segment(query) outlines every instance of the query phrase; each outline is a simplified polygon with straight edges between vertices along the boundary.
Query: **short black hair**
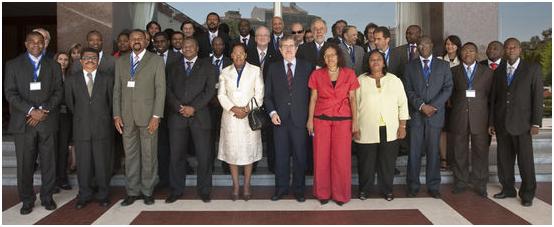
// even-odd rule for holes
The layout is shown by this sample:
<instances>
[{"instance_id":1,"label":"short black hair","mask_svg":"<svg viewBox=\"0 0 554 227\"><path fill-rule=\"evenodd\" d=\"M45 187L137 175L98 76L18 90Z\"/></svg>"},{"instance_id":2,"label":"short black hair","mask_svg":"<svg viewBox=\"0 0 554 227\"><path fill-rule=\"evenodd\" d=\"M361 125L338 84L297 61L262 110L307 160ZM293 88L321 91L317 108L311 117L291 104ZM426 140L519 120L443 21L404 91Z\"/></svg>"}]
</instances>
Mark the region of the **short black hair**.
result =
<instances>
[{"instance_id":1,"label":"short black hair","mask_svg":"<svg viewBox=\"0 0 554 227\"><path fill-rule=\"evenodd\" d=\"M386 75L388 71L387 68L387 63L386 59L385 54L380 52L378 49L374 49L368 53L367 62L367 67L368 68L363 70L367 73L367 76L370 76L372 72L371 71L371 66L370 68L369 60L372 55L377 53L380 57L381 56L384 63L384 66L382 70L383 75Z\"/></svg>"},{"instance_id":2,"label":"short black hair","mask_svg":"<svg viewBox=\"0 0 554 227\"><path fill-rule=\"evenodd\" d=\"M462 49L467 46L473 46L477 52L478 50L478 48L476 44L472 42L466 42L462 47Z\"/></svg>"},{"instance_id":3,"label":"short black hair","mask_svg":"<svg viewBox=\"0 0 554 227\"><path fill-rule=\"evenodd\" d=\"M337 57L337 63L338 67L344 67L346 66L342 50L336 43L332 42L328 42L328 44L322 46L320 53L320 58L322 62L323 67L327 67L327 66L324 60L324 56L327 49L333 49L336 51Z\"/></svg>"},{"instance_id":4,"label":"short black hair","mask_svg":"<svg viewBox=\"0 0 554 227\"><path fill-rule=\"evenodd\" d=\"M26 39L25 38L26 42L31 36L36 36L40 37L44 40L45 39L43 35L41 33L34 31L32 31L28 33L27 32Z\"/></svg>"},{"instance_id":5,"label":"short black hair","mask_svg":"<svg viewBox=\"0 0 554 227\"><path fill-rule=\"evenodd\" d=\"M99 35L101 39L103 39L102 35L99 31L95 30L91 30L93 31L89 31L86 36L87 41L89 37L90 36L94 34L98 35L98 37Z\"/></svg>"},{"instance_id":6,"label":"short black hair","mask_svg":"<svg viewBox=\"0 0 554 227\"><path fill-rule=\"evenodd\" d=\"M88 52L95 53L96 57L99 57L99 52L95 49L90 47L86 47L82 49L81 52L81 59L84 55L84 53Z\"/></svg>"},{"instance_id":7,"label":"short black hair","mask_svg":"<svg viewBox=\"0 0 554 227\"><path fill-rule=\"evenodd\" d=\"M182 36L184 39L184 33L180 31L175 31L171 34L171 38L174 38L172 37L178 34Z\"/></svg>"},{"instance_id":8,"label":"short black hair","mask_svg":"<svg viewBox=\"0 0 554 227\"><path fill-rule=\"evenodd\" d=\"M367 24L364 30L364 33L363 33L366 38L368 34L368 30L371 28L376 29L378 26L375 24L371 22L368 24Z\"/></svg>"},{"instance_id":9,"label":"short black hair","mask_svg":"<svg viewBox=\"0 0 554 227\"><path fill-rule=\"evenodd\" d=\"M246 47L243 43L239 42L237 42L233 44L230 49L231 51L232 52L235 48L240 46L244 51L245 53L247 52L247 48Z\"/></svg>"},{"instance_id":10,"label":"short black hair","mask_svg":"<svg viewBox=\"0 0 554 227\"><path fill-rule=\"evenodd\" d=\"M157 32L154 36L153 38L155 39L157 37L161 36L165 38L167 40L169 40L169 37L167 33L162 31L161 32Z\"/></svg>"},{"instance_id":11,"label":"short black hair","mask_svg":"<svg viewBox=\"0 0 554 227\"><path fill-rule=\"evenodd\" d=\"M193 22L190 20L186 20L183 22L182 23L180 27L181 32L182 31L185 24L191 24L194 30L196 30L196 29Z\"/></svg>"},{"instance_id":12,"label":"short black hair","mask_svg":"<svg viewBox=\"0 0 554 227\"><path fill-rule=\"evenodd\" d=\"M160 32L161 31L161 27L159 23L155 21L150 21L146 26L146 30L153 25L159 26L157 27L160 28Z\"/></svg>"},{"instance_id":13,"label":"short black hair","mask_svg":"<svg viewBox=\"0 0 554 227\"><path fill-rule=\"evenodd\" d=\"M214 12L212 12L208 13L208 15L206 17L206 21L207 21L209 16L213 15L217 16L219 22L220 20L220 18L218 14Z\"/></svg>"},{"instance_id":14,"label":"short black hair","mask_svg":"<svg viewBox=\"0 0 554 227\"><path fill-rule=\"evenodd\" d=\"M184 47L184 43L188 41L193 41L191 42L195 43L196 47L199 47L198 41L194 38L190 37L186 37L188 38L184 38L184 41L183 39L182 43Z\"/></svg>"},{"instance_id":15,"label":"short black hair","mask_svg":"<svg viewBox=\"0 0 554 227\"><path fill-rule=\"evenodd\" d=\"M391 36L390 30L386 27L384 26L380 26L376 28L375 29L373 33L374 33L374 34L378 32L382 33L385 38L390 38Z\"/></svg>"},{"instance_id":16,"label":"short black hair","mask_svg":"<svg viewBox=\"0 0 554 227\"><path fill-rule=\"evenodd\" d=\"M127 29L123 31L118 34L117 38L118 40L121 36L125 36L129 37L129 32Z\"/></svg>"},{"instance_id":17,"label":"short black hair","mask_svg":"<svg viewBox=\"0 0 554 227\"><path fill-rule=\"evenodd\" d=\"M129 36L133 33L141 33L146 39L146 32L144 30L140 29L133 29L133 30L129 32Z\"/></svg>"},{"instance_id":18,"label":"short black hair","mask_svg":"<svg viewBox=\"0 0 554 227\"><path fill-rule=\"evenodd\" d=\"M518 46L522 46L521 45L520 41L516 38L515 37L511 37L505 40L503 45L505 46L508 42L516 42Z\"/></svg>"}]
</instances>

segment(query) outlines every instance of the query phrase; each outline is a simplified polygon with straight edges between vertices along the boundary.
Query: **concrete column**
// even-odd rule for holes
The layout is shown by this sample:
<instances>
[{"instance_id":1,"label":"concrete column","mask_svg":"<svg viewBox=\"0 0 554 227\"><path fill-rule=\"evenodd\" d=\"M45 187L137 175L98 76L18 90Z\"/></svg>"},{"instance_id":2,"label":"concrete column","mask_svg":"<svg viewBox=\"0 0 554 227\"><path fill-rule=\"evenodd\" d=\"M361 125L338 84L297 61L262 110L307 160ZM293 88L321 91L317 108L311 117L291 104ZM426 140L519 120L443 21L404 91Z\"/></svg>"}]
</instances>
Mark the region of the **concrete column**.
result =
<instances>
[{"instance_id":1,"label":"concrete column","mask_svg":"<svg viewBox=\"0 0 554 227\"><path fill-rule=\"evenodd\" d=\"M409 25L416 24L422 26L423 22L423 4L426 3L414 2L398 2L396 6L396 19L397 23L396 30L396 40L395 47L403 44L406 42L405 35L406 30Z\"/></svg>"},{"instance_id":2,"label":"concrete column","mask_svg":"<svg viewBox=\"0 0 554 227\"><path fill-rule=\"evenodd\" d=\"M274 2L274 16L277 16L282 17L282 6L281 2Z\"/></svg>"}]
</instances>

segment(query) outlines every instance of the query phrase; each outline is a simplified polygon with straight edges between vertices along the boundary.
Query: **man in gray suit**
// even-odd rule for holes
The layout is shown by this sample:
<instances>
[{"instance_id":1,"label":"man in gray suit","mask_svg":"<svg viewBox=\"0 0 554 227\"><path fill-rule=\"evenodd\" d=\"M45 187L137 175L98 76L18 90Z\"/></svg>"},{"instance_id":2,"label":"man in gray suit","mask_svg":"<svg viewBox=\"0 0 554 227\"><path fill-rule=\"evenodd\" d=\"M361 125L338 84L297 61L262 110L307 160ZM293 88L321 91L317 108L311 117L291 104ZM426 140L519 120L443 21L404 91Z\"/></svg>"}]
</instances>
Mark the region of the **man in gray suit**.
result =
<instances>
[{"instance_id":1,"label":"man in gray suit","mask_svg":"<svg viewBox=\"0 0 554 227\"><path fill-rule=\"evenodd\" d=\"M165 66L163 58L145 50L148 44L144 30L135 29L129 34L132 52L119 58L116 63L116 68L113 99L113 113L115 127L119 133L123 135L123 141L125 153L125 169L127 184L127 196L121 204L123 206L131 205L135 200L140 198L141 192L144 197L144 203L150 205L154 203L152 195L153 190L158 181L157 166L157 135L160 118L163 117L166 88L165 75Z\"/></svg>"},{"instance_id":2,"label":"man in gray suit","mask_svg":"<svg viewBox=\"0 0 554 227\"><path fill-rule=\"evenodd\" d=\"M113 124L110 119L112 110L113 77L98 71L98 53L95 49L89 48L85 48L82 52L80 61L83 66L83 71L74 73L65 80L65 95L66 103L68 107L74 115L73 120L73 137L75 142L79 191L77 199L76 208L80 209L84 207L91 201L94 194L91 184L93 177L98 189L96 194L96 198L103 207L110 205L108 192L111 175L112 152L113 129Z\"/></svg>"},{"instance_id":3,"label":"man in gray suit","mask_svg":"<svg viewBox=\"0 0 554 227\"><path fill-rule=\"evenodd\" d=\"M99 55L98 64L98 71L102 71L105 74L113 77L115 72L115 58L109 54L105 54L102 49L103 47L103 40L102 35L99 31L93 30L88 32L86 36L88 47L92 48L98 51ZM72 73L78 72L82 72L83 68L80 61L75 61L70 68Z\"/></svg>"},{"instance_id":4,"label":"man in gray suit","mask_svg":"<svg viewBox=\"0 0 554 227\"><path fill-rule=\"evenodd\" d=\"M343 33L343 41L339 45L343 52L343 56L345 56L345 60L346 66L352 68L355 72L357 76L361 75L364 71L363 67L362 69L364 56L365 53L362 47L356 45L356 40L358 39L358 35L357 28L354 26L349 25L344 28Z\"/></svg>"},{"instance_id":5,"label":"man in gray suit","mask_svg":"<svg viewBox=\"0 0 554 227\"><path fill-rule=\"evenodd\" d=\"M445 112L445 104L452 92L452 76L448 62L443 61L432 56L433 43L429 37L422 37L418 46L419 51L421 55L418 59L411 61L406 67L405 75L406 83L406 91L409 103L411 117L409 130L411 135L410 140L410 145L411 149L408 155L407 177L408 193L408 197L415 197L420 187L420 180L421 156L424 151L426 154L426 183L429 194L434 198L440 198L439 188L441 179L439 161L439 143L440 131L444 124Z\"/></svg>"}]
</instances>

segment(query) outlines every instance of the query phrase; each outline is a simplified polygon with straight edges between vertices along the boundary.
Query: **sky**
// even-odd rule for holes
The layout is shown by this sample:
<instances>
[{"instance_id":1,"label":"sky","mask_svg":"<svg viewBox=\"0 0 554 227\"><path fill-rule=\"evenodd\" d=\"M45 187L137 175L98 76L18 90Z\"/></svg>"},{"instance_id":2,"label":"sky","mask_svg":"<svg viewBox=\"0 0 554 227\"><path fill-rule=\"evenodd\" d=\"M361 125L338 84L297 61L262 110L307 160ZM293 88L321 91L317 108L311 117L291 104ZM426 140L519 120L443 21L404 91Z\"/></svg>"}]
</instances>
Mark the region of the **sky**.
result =
<instances>
[{"instance_id":1,"label":"sky","mask_svg":"<svg viewBox=\"0 0 554 227\"><path fill-rule=\"evenodd\" d=\"M320 16L328 22L329 28L335 20L343 19L358 27L358 30L362 30L368 22L373 22L377 24L390 27L395 26L396 21L395 17L396 13L395 7L395 3L391 2L384 3L374 2L350 2L346 3L334 2L327 2L323 3L313 2L297 2L298 6L308 11L309 14ZM552 27L552 4L548 2L538 3L512 3L500 2L499 7L499 40L504 40L509 37L515 37L523 41L529 40L531 37L536 35L541 36L542 31ZM169 2L169 4L186 14L198 22L202 24L205 20L206 15L212 10L222 16L229 10L239 10L243 18L249 18L252 10L254 6L265 8L272 8L274 3L268 2L239 2L235 3L227 2L222 3L214 2L203 3L199 2L183 2L175 3ZM328 37L331 36L330 29L328 29ZM289 3L283 3L286 7Z\"/></svg>"}]
</instances>

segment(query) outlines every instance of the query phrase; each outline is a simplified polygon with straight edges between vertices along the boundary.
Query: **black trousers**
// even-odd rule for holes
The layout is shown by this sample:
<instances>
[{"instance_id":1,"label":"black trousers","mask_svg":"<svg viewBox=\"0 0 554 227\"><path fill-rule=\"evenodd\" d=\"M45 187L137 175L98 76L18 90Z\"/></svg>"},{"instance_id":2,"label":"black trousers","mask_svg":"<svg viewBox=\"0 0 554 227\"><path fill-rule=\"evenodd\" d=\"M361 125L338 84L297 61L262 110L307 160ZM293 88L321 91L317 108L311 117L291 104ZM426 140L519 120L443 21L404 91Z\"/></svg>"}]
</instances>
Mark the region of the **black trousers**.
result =
<instances>
[{"instance_id":1,"label":"black trousers","mask_svg":"<svg viewBox=\"0 0 554 227\"><path fill-rule=\"evenodd\" d=\"M67 168L69 148L69 144L71 140L72 132L72 114L66 113L60 113L59 118L59 130L56 135L57 148L56 159L56 182L58 185L67 184L68 182Z\"/></svg>"},{"instance_id":2,"label":"black trousers","mask_svg":"<svg viewBox=\"0 0 554 227\"><path fill-rule=\"evenodd\" d=\"M451 145L453 150L452 154L454 157L450 163L452 168L456 187L466 187L470 182L477 189L486 191L486 185L488 181L488 174L489 160L488 156L489 142L489 138L488 134L470 134L469 132L463 133L458 133L451 130L448 135L448 140ZM470 158L470 150L469 146L470 140L471 138L471 161ZM470 169L470 163L471 165L471 172Z\"/></svg>"},{"instance_id":3,"label":"black trousers","mask_svg":"<svg viewBox=\"0 0 554 227\"><path fill-rule=\"evenodd\" d=\"M428 191L438 191L441 182L440 167L439 144L441 128L432 127L428 122L423 121L421 125L416 127L412 125L410 128L410 153L408 154L407 177L407 182L408 190L414 192L418 192L420 188L420 180L421 160L422 154L426 153L426 185Z\"/></svg>"},{"instance_id":4,"label":"black trousers","mask_svg":"<svg viewBox=\"0 0 554 227\"><path fill-rule=\"evenodd\" d=\"M262 147L265 149L264 152L266 155L268 164L268 168L271 172L275 173L275 147L272 124L270 124L266 127L262 129L262 140L265 144L266 145ZM257 162L255 162L254 165L255 167Z\"/></svg>"},{"instance_id":5,"label":"black trousers","mask_svg":"<svg viewBox=\"0 0 554 227\"><path fill-rule=\"evenodd\" d=\"M101 140L75 140L75 146L77 166L77 172L79 187L79 192L78 199L82 201L87 201L94 198L101 200L109 198L109 187L112 174L112 160L113 156L112 143L112 139L103 139ZM96 195L94 194L93 185L98 188Z\"/></svg>"},{"instance_id":6,"label":"black trousers","mask_svg":"<svg viewBox=\"0 0 554 227\"><path fill-rule=\"evenodd\" d=\"M194 143L198 164L196 174L197 172L197 190L199 194L210 195L212 184L212 171L213 159L211 138L211 129L203 129L188 126L184 128L169 128L170 150L170 159L169 170L170 184L173 194L179 195L182 194L186 184L186 164L187 152L190 141L189 137L191 134Z\"/></svg>"},{"instance_id":7,"label":"black trousers","mask_svg":"<svg viewBox=\"0 0 554 227\"><path fill-rule=\"evenodd\" d=\"M499 180L503 188L503 192L510 193L515 193L516 191L514 185L515 180L514 167L516 157L522 181L519 193L520 198L523 200L529 201L533 199L536 191L536 183L534 161L532 143L532 137L528 132L520 135L500 134L496 134L498 146L497 152L498 172Z\"/></svg>"},{"instance_id":8,"label":"black trousers","mask_svg":"<svg viewBox=\"0 0 554 227\"><path fill-rule=\"evenodd\" d=\"M303 194L305 187L305 178L307 149L307 132L305 128L297 128L290 122L282 122L281 126L273 126L273 132L275 144L275 175L276 191L279 193L288 193L290 178L290 171L291 167L290 158L292 155L292 164L293 174L292 187L295 193Z\"/></svg>"},{"instance_id":9,"label":"black trousers","mask_svg":"<svg viewBox=\"0 0 554 227\"><path fill-rule=\"evenodd\" d=\"M169 135L169 131L166 118L162 118L158 130L158 167L159 185L165 186L169 184L169 164L170 152Z\"/></svg>"},{"instance_id":10,"label":"black trousers","mask_svg":"<svg viewBox=\"0 0 554 227\"><path fill-rule=\"evenodd\" d=\"M377 171L379 183L378 183L380 192L384 194L392 193L393 188L394 172L397 157L399 149L399 144L397 140L388 142L386 136L386 127L384 126L379 127L380 143L366 144L361 144L357 143L358 161L359 191L362 192L369 193L374 183L375 174Z\"/></svg>"},{"instance_id":11,"label":"black trousers","mask_svg":"<svg viewBox=\"0 0 554 227\"><path fill-rule=\"evenodd\" d=\"M26 124L25 133L21 133L15 134L15 139L17 166L17 186L20 199L24 204L34 203L36 199L35 193L33 187L34 166L38 156L40 159L41 182L40 195L41 201L52 201L52 195L55 185L56 174L55 145L55 133L58 132L47 133L39 131L34 127L27 125Z\"/></svg>"}]
</instances>

